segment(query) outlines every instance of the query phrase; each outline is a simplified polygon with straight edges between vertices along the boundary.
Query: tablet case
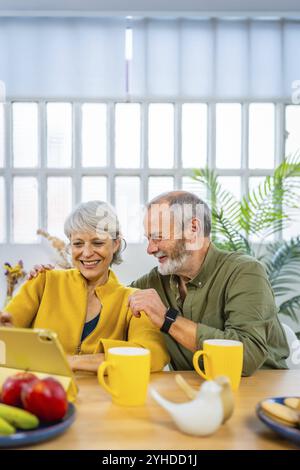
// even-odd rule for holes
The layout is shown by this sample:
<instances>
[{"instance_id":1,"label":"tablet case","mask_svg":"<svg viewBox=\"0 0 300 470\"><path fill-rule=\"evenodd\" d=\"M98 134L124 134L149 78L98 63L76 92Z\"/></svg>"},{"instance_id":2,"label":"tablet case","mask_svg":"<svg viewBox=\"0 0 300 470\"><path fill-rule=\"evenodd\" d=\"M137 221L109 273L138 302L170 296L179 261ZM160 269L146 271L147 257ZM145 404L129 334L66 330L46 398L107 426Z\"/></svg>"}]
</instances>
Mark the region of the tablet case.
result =
<instances>
[{"instance_id":1,"label":"tablet case","mask_svg":"<svg viewBox=\"0 0 300 470\"><path fill-rule=\"evenodd\" d=\"M0 389L6 378L19 372L31 372L35 374L40 378L50 376L58 380L66 390L69 401L74 401L78 392L78 388L75 381L72 370L69 365L64 351L59 341L56 333L50 330L0 327Z\"/></svg>"}]
</instances>

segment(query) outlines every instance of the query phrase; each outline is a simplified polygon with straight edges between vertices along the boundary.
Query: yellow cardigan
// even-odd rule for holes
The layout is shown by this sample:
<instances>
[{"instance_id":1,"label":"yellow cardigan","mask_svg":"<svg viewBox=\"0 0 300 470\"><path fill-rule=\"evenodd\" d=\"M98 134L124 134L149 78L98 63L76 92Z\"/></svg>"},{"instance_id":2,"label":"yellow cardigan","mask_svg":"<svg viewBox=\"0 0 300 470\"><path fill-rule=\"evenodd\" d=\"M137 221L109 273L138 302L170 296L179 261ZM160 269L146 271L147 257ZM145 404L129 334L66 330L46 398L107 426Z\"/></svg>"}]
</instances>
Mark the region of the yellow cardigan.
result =
<instances>
[{"instance_id":1,"label":"yellow cardigan","mask_svg":"<svg viewBox=\"0 0 300 470\"><path fill-rule=\"evenodd\" d=\"M95 293L103 305L97 327L81 342L81 336L85 322L87 307L87 288L85 280L78 269L54 270L41 273L35 278L26 282L4 310L12 314L14 327L23 327L42 328L55 331L67 354L90 354L102 352L107 353L109 347L136 346L147 348L151 351L151 371L159 371L169 362L169 358L162 335L143 312L140 318L134 317L128 305L128 298L136 289L126 287L120 284L115 274L110 269L107 283L96 288Z\"/></svg>"}]
</instances>

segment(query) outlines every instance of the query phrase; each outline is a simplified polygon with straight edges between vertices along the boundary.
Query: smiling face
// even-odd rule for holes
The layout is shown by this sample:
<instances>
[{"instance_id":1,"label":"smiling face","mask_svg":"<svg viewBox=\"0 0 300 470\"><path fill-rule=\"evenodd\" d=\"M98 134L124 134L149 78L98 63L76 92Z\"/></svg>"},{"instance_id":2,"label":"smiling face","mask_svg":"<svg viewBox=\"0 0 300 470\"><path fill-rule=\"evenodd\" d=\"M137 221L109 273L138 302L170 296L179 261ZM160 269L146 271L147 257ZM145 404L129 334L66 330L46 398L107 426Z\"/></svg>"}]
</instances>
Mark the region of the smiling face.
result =
<instances>
[{"instance_id":1,"label":"smiling face","mask_svg":"<svg viewBox=\"0 0 300 470\"><path fill-rule=\"evenodd\" d=\"M72 232L70 240L73 264L89 282L96 282L103 277L106 277L115 252L118 250L120 244L120 240L112 240L110 236L106 233L101 234L86 232Z\"/></svg>"},{"instance_id":2,"label":"smiling face","mask_svg":"<svg viewBox=\"0 0 300 470\"><path fill-rule=\"evenodd\" d=\"M162 214L161 212L158 217L149 210L144 220L145 234L148 240L147 253L154 256L158 261L158 271L163 275L178 274L188 261L190 253L186 248L186 241L181 232L181 230L176 229L174 218L168 214L167 210Z\"/></svg>"}]
</instances>

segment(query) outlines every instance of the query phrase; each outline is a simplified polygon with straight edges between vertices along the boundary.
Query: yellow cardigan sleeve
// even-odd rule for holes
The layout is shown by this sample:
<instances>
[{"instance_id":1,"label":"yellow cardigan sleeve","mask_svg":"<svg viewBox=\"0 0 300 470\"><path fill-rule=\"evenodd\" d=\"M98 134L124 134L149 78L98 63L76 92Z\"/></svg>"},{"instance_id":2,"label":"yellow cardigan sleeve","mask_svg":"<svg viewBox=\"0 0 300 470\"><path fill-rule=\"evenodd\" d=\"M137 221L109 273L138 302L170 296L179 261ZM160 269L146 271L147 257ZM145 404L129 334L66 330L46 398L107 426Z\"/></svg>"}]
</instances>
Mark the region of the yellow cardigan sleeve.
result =
<instances>
[{"instance_id":1,"label":"yellow cardigan sleeve","mask_svg":"<svg viewBox=\"0 0 300 470\"><path fill-rule=\"evenodd\" d=\"M145 313L141 313L141 317L137 318L133 316L131 311L129 311L131 316L128 329L127 341L111 339L101 339L101 341L106 358L108 349L112 347L141 347L149 349L151 353L151 372L161 371L165 365L169 363L170 360L164 340L163 336L159 330L154 326Z\"/></svg>"},{"instance_id":2,"label":"yellow cardigan sleeve","mask_svg":"<svg viewBox=\"0 0 300 470\"><path fill-rule=\"evenodd\" d=\"M5 308L5 311L12 315L13 323L14 327L21 327L25 328L30 327L34 319L38 312L45 285L45 273L40 273L37 277L26 282L22 285L19 291L12 299Z\"/></svg>"}]
</instances>

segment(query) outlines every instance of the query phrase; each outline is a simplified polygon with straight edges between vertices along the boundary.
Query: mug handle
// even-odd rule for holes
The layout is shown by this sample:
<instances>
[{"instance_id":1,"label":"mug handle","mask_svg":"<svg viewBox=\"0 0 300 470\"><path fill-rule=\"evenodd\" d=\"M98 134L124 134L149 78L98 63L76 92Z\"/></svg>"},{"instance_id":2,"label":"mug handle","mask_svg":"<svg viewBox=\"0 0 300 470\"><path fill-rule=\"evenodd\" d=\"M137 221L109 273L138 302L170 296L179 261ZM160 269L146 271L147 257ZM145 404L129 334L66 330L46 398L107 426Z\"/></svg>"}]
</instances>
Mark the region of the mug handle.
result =
<instances>
[{"instance_id":1,"label":"mug handle","mask_svg":"<svg viewBox=\"0 0 300 470\"><path fill-rule=\"evenodd\" d=\"M209 379L205 373L200 369L199 364L198 362L200 357L205 355L208 357L209 357L208 353L202 350L200 350L195 353L193 357L193 365L197 373L206 380L210 380Z\"/></svg>"},{"instance_id":2,"label":"mug handle","mask_svg":"<svg viewBox=\"0 0 300 470\"><path fill-rule=\"evenodd\" d=\"M114 364L108 361L105 361L99 366L97 375L99 384L110 394L114 397L116 397L118 396L117 392L113 391L107 384L104 378L105 373L107 368L110 367L115 367Z\"/></svg>"}]
</instances>

